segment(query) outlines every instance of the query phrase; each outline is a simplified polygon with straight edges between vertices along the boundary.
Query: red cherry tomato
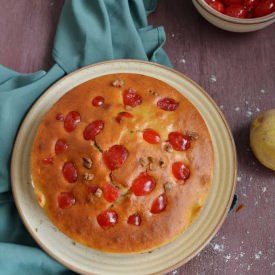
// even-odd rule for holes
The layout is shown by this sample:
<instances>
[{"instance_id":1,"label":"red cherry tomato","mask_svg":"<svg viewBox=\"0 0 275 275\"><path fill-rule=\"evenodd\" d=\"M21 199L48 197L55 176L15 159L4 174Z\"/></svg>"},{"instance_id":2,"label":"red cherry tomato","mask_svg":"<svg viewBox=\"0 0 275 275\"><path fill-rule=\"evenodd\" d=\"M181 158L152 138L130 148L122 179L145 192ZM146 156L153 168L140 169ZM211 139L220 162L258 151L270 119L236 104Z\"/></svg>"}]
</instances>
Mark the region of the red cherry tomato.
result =
<instances>
[{"instance_id":1,"label":"red cherry tomato","mask_svg":"<svg viewBox=\"0 0 275 275\"><path fill-rule=\"evenodd\" d=\"M61 113L57 113L56 116L56 120L60 121L64 121L64 115Z\"/></svg>"},{"instance_id":2,"label":"red cherry tomato","mask_svg":"<svg viewBox=\"0 0 275 275\"><path fill-rule=\"evenodd\" d=\"M53 164L53 157L51 156L49 156L47 157L43 159L42 158L42 163L46 165Z\"/></svg>"},{"instance_id":3,"label":"red cherry tomato","mask_svg":"<svg viewBox=\"0 0 275 275\"><path fill-rule=\"evenodd\" d=\"M212 8L221 13L225 13L225 7L223 3L218 1L217 1L213 3L208 4L212 7Z\"/></svg>"},{"instance_id":4,"label":"red cherry tomato","mask_svg":"<svg viewBox=\"0 0 275 275\"><path fill-rule=\"evenodd\" d=\"M77 112L75 111L71 111L73 112L68 113L64 121L64 127L67 132L72 132L76 127L79 122L80 124L81 119L80 114Z\"/></svg>"},{"instance_id":5,"label":"red cherry tomato","mask_svg":"<svg viewBox=\"0 0 275 275\"><path fill-rule=\"evenodd\" d=\"M177 108L179 104L179 102L176 102L174 99L170 98L164 98L159 100L158 99L157 106L157 107L163 110L168 111L175 111Z\"/></svg>"},{"instance_id":6,"label":"red cherry tomato","mask_svg":"<svg viewBox=\"0 0 275 275\"><path fill-rule=\"evenodd\" d=\"M254 11L253 13L255 17L260 17L265 16L274 12L275 12L275 0L262 0L254 7Z\"/></svg>"},{"instance_id":7,"label":"red cherry tomato","mask_svg":"<svg viewBox=\"0 0 275 275\"><path fill-rule=\"evenodd\" d=\"M152 144L156 144L160 142L160 138L161 139L159 134L155 131L151 129L145 129L143 132L143 139L149 143Z\"/></svg>"},{"instance_id":8,"label":"red cherry tomato","mask_svg":"<svg viewBox=\"0 0 275 275\"><path fill-rule=\"evenodd\" d=\"M131 88L129 89L124 91L123 94L123 99L124 105L129 105L127 106L135 107L141 104L142 102L142 98L138 93L137 95L136 91Z\"/></svg>"},{"instance_id":9,"label":"red cherry tomato","mask_svg":"<svg viewBox=\"0 0 275 275\"><path fill-rule=\"evenodd\" d=\"M103 187L103 193L104 197L107 201L111 203L112 202L113 202L118 198L120 193L119 189L114 186L113 185L109 183L105 183Z\"/></svg>"},{"instance_id":10,"label":"red cherry tomato","mask_svg":"<svg viewBox=\"0 0 275 275\"><path fill-rule=\"evenodd\" d=\"M114 170L117 169L122 166L123 163L127 160L129 153L127 149L122 145L113 145L107 152L106 150L103 154L103 159L105 164L110 170Z\"/></svg>"},{"instance_id":11,"label":"red cherry tomato","mask_svg":"<svg viewBox=\"0 0 275 275\"><path fill-rule=\"evenodd\" d=\"M181 162L175 162L174 164L173 162L172 169L173 175L179 180L184 180L188 179L190 175L190 171L188 167L187 167Z\"/></svg>"},{"instance_id":12,"label":"red cherry tomato","mask_svg":"<svg viewBox=\"0 0 275 275\"><path fill-rule=\"evenodd\" d=\"M74 205L76 201L76 200L73 194L68 192L62 192L59 194L57 199L59 208L64 209L68 208Z\"/></svg>"},{"instance_id":13,"label":"red cherry tomato","mask_svg":"<svg viewBox=\"0 0 275 275\"><path fill-rule=\"evenodd\" d=\"M247 8L251 8L258 4L260 0L244 0L244 6Z\"/></svg>"},{"instance_id":14,"label":"red cherry tomato","mask_svg":"<svg viewBox=\"0 0 275 275\"><path fill-rule=\"evenodd\" d=\"M121 112L115 117L117 118L115 118L118 123L120 123L123 119L124 118L133 118L133 115L131 113L127 112Z\"/></svg>"},{"instance_id":15,"label":"red cherry tomato","mask_svg":"<svg viewBox=\"0 0 275 275\"><path fill-rule=\"evenodd\" d=\"M162 194L153 201L151 208L151 213L156 214L161 212L164 211L167 205L167 199L165 193Z\"/></svg>"},{"instance_id":16,"label":"red cherry tomato","mask_svg":"<svg viewBox=\"0 0 275 275\"><path fill-rule=\"evenodd\" d=\"M220 2L220 0L206 0L204 1L208 4L216 2Z\"/></svg>"},{"instance_id":17,"label":"red cherry tomato","mask_svg":"<svg viewBox=\"0 0 275 275\"><path fill-rule=\"evenodd\" d=\"M103 105L104 103L104 97L100 96L96 96L92 101L92 105L96 107L99 107Z\"/></svg>"},{"instance_id":18,"label":"red cherry tomato","mask_svg":"<svg viewBox=\"0 0 275 275\"><path fill-rule=\"evenodd\" d=\"M239 18L245 18L246 16L246 10L244 6L243 5L233 4L235 5L231 5L226 8L225 14L232 17Z\"/></svg>"},{"instance_id":19,"label":"red cherry tomato","mask_svg":"<svg viewBox=\"0 0 275 275\"><path fill-rule=\"evenodd\" d=\"M170 132L168 136L168 141L173 148L175 150L180 151L184 151L189 149L191 144L190 139L189 137L185 135L178 132Z\"/></svg>"},{"instance_id":20,"label":"red cherry tomato","mask_svg":"<svg viewBox=\"0 0 275 275\"><path fill-rule=\"evenodd\" d=\"M83 136L85 140L94 140L97 135L103 130L104 126L104 122L101 120L97 120L88 124L85 129L83 133Z\"/></svg>"},{"instance_id":21,"label":"red cherry tomato","mask_svg":"<svg viewBox=\"0 0 275 275\"><path fill-rule=\"evenodd\" d=\"M134 214L129 216L127 222L127 223L131 225L140 226L141 222L141 218L139 214L137 213Z\"/></svg>"},{"instance_id":22,"label":"red cherry tomato","mask_svg":"<svg viewBox=\"0 0 275 275\"><path fill-rule=\"evenodd\" d=\"M88 189L89 191L90 192L94 194L95 192L96 194L96 190L97 191L99 187L97 185L93 184L91 185L90 185Z\"/></svg>"},{"instance_id":23,"label":"red cherry tomato","mask_svg":"<svg viewBox=\"0 0 275 275\"><path fill-rule=\"evenodd\" d=\"M62 139L61 139L57 140L57 141L55 145L55 154L58 155L62 153L66 150L67 150L68 146L66 142Z\"/></svg>"},{"instance_id":24,"label":"red cherry tomato","mask_svg":"<svg viewBox=\"0 0 275 275\"><path fill-rule=\"evenodd\" d=\"M74 183L77 179L78 175L77 169L76 168L72 162L66 162L63 167L63 170L62 170L64 178L70 183Z\"/></svg>"},{"instance_id":25,"label":"red cherry tomato","mask_svg":"<svg viewBox=\"0 0 275 275\"><path fill-rule=\"evenodd\" d=\"M143 196L148 194L153 191L157 183L154 177L151 176L145 173L141 173L134 181L132 185L131 190L136 196Z\"/></svg>"},{"instance_id":26,"label":"red cherry tomato","mask_svg":"<svg viewBox=\"0 0 275 275\"><path fill-rule=\"evenodd\" d=\"M97 221L100 226L104 229L107 229L115 225L118 221L118 217L117 213L113 210L105 210L105 211L98 215L97 217Z\"/></svg>"},{"instance_id":27,"label":"red cherry tomato","mask_svg":"<svg viewBox=\"0 0 275 275\"><path fill-rule=\"evenodd\" d=\"M225 5L230 6L228 5L242 4L243 4L244 0L225 0L223 1Z\"/></svg>"}]
</instances>

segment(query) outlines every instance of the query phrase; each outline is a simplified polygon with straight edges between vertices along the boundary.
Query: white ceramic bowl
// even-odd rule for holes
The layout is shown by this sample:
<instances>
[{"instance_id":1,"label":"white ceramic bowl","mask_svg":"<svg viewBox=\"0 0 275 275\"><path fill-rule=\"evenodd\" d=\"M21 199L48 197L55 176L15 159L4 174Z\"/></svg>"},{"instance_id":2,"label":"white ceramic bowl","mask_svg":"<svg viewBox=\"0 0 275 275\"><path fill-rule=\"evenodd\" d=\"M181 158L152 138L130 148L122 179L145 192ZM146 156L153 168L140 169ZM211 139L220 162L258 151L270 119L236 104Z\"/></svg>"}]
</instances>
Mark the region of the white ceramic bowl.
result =
<instances>
[{"instance_id":1,"label":"white ceramic bowl","mask_svg":"<svg viewBox=\"0 0 275 275\"><path fill-rule=\"evenodd\" d=\"M12 182L12 189L17 207L23 221L31 235L46 252L64 265L81 274L105 274L119 275L138 274L162 274L180 266L196 255L214 236L226 217L230 207L235 190L236 170L236 153L233 139L225 119L211 98L195 83L185 76L171 69L154 63L132 60L120 60L101 63L83 68L63 78L47 90L33 106L22 124L16 140L13 152L11 168ZM104 75L116 73L135 73L150 76L163 81L175 88L193 103L199 111L207 124L213 144L214 154L214 171L212 184L206 204L197 218L185 232L172 242L148 253L130 254L119 254L103 253L75 243L54 226L37 203L31 183L30 170L30 156L32 143L37 129L42 118L56 101L74 87L90 79Z\"/></svg>"},{"instance_id":2,"label":"white ceramic bowl","mask_svg":"<svg viewBox=\"0 0 275 275\"><path fill-rule=\"evenodd\" d=\"M241 19L228 16L221 13L217 11L212 8L203 0L192 0L193 4L201 15L208 21L214 25L222 29L233 32L250 32L259 30L264 28L270 25L275 22L275 12L263 17L248 19Z\"/></svg>"}]
</instances>

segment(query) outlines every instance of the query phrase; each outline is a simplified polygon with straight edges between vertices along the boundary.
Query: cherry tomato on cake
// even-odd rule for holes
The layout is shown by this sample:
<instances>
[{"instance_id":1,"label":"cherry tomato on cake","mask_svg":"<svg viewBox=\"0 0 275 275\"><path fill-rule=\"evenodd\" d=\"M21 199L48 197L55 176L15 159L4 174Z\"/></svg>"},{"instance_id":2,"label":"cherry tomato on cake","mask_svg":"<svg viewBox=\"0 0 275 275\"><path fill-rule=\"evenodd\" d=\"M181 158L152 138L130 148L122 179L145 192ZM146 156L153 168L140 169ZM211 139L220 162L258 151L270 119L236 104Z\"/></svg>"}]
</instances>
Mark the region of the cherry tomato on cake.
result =
<instances>
[{"instance_id":1,"label":"cherry tomato on cake","mask_svg":"<svg viewBox=\"0 0 275 275\"><path fill-rule=\"evenodd\" d=\"M77 170L73 162L66 162L64 165L62 170L64 178L70 183L74 183L77 180L78 174Z\"/></svg>"},{"instance_id":2,"label":"cherry tomato on cake","mask_svg":"<svg viewBox=\"0 0 275 275\"><path fill-rule=\"evenodd\" d=\"M163 193L154 200L151 207L151 213L156 214L161 212L164 211L167 205L167 199L165 193Z\"/></svg>"},{"instance_id":3,"label":"cherry tomato on cake","mask_svg":"<svg viewBox=\"0 0 275 275\"><path fill-rule=\"evenodd\" d=\"M97 217L97 221L98 223L103 229L107 229L115 225L118 221L118 214L113 210L105 210L104 212L100 213Z\"/></svg>"},{"instance_id":4,"label":"cherry tomato on cake","mask_svg":"<svg viewBox=\"0 0 275 275\"><path fill-rule=\"evenodd\" d=\"M92 104L94 107L99 107L103 105L104 103L104 97L100 96L96 96L94 99L93 97Z\"/></svg>"},{"instance_id":5,"label":"cherry tomato on cake","mask_svg":"<svg viewBox=\"0 0 275 275\"><path fill-rule=\"evenodd\" d=\"M76 127L79 122L80 124L81 119L80 115L77 111L73 111L69 113L68 113L64 120L64 127L67 132L72 132Z\"/></svg>"},{"instance_id":6,"label":"cherry tomato on cake","mask_svg":"<svg viewBox=\"0 0 275 275\"><path fill-rule=\"evenodd\" d=\"M64 209L68 208L75 204L76 200L73 194L68 192L62 192L59 194L57 199L59 208Z\"/></svg>"},{"instance_id":7,"label":"cherry tomato on cake","mask_svg":"<svg viewBox=\"0 0 275 275\"><path fill-rule=\"evenodd\" d=\"M141 218L139 214L137 213L133 214L128 217L127 223L131 225L140 226L141 222Z\"/></svg>"},{"instance_id":8,"label":"cherry tomato on cake","mask_svg":"<svg viewBox=\"0 0 275 275\"><path fill-rule=\"evenodd\" d=\"M127 149L122 145L115 145L113 146L103 153L103 159L105 164L110 170L114 170L117 169L122 166L123 163L127 160L129 153Z\"/></svg>"},{"instance_id":9,"label":"cherry tomato on cake","mask_svg":"<svg viewBox=\"0 0 275 275\"><path fill-rule=\"evenodd\" d=\"M155 187L157 182L156 182L155 178L151 176L144 172L142 172L134 181L132 185L131 190L136 196L143 196L153 191Z\"/></svg>"},{"instance_id":10,"label":"cherry tomato on cake","mask_svg":"<svg viewBox=\"0 0 275 275\"><path fill-rule=\"evenodd\" d=\"M152 129L145 129L143 132L143 139L147 142L151 144L157 144L159 143L161 139L159 134L155 131Z\"/></svg>"}]
</instances>

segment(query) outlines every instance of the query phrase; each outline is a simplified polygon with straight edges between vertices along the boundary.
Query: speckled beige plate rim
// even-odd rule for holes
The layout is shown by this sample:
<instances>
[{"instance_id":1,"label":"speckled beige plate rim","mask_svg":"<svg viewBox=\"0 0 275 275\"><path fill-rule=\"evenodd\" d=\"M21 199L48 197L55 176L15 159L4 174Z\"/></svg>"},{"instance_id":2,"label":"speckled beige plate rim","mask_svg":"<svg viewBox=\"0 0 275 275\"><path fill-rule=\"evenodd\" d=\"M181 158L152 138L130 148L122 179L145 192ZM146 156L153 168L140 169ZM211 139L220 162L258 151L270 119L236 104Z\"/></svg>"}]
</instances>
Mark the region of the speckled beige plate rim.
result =
<instances>
[{"instance_id":1,"label":"speckled beige plate rim","mask_svg":"<svg viewBox=\"0 0 275 275\"><path fill-rule=\"evenodd\" d=\"M237 168L235 144L232 135L224 117L212 98L196 83L184 75L174 70L158 64L136 60L113 60L99 63L82 68L64 77L52 86L36 101L23 121L17 136L12 156L11 169L12 190L17 208L24 224L32 236L45 252L68 268L82 274L161 274L171 271L187 262L206 246L221 226L229 211L235 190ZM53 226L37 203L32 190L29 168L30 150L33 138L38 125L42 117L56 100L52 102L47 101L51 94L56 92L66 84L69 88L58 95L60 97L69 90L80 83L92 78L111 73L139 73L157 78L176 88L196 106L204 118L209 129L213 142L215 158L215 170L214 181L206 204L198 217L184 233L172 242L148 253L132 254L118 254L102 253L78 244L72 244L72 241ZM205 227L206 231L200 232L199 227ZM190 244L185 250L182 244ZM88 265L82 258L88 257ZM222 192L217 192L218 188L223 188ZM216 162L221 161L223 166ZM193 89L192 94L188 89ZM220 179L221 183L215 182ZM197 105L202 105L199 109Z\"/></svg>"}]
</instances>

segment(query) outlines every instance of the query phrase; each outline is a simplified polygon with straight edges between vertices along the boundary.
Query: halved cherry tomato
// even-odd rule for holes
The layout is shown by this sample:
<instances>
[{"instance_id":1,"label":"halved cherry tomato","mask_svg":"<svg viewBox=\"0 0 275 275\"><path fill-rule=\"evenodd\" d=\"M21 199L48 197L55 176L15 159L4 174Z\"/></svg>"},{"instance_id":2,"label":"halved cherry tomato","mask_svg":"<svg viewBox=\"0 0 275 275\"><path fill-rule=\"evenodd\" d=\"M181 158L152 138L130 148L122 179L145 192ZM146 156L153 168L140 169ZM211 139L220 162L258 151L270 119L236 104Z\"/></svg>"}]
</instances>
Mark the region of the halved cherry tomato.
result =
<instances>
[{"instance_id":1,"label":"halved cherry tomato","mask_svg":"<svg viewBox=\"0 0 275 275\"><path fill-rule=\"evenodd\" d=\"M164 211L167 205L167 199L165 193L163 193L154 200L151 207L151 213L156 214L161 212Z\"/></svg>"},{"instance_id":2,"label":"halved cherry tomato","mask_svg":"<svg viewBox=\"0 0 275 275\"><path fill-rule=\"evenodd\" d=\"M235 4L233 5L231 5L226 8L225 14L232 17L239 18L245 18L246 16L246 12L247 12L244 6L243 5Z\"/></svg>"},{"instance_id":3,"label":"halved cherry tomato","mask_svg":"<svg viewBox=\"0 0 275 275\"><path fill-rule=\"evenodd\" d=\"M163 110L168 111L175 111L179 105L179 102L178 102L171 98L164 98L159 100L158 99L157 106L157 107Z\"/></svg>"},{"instance_id":4,"label":"halved cherry tomato","mask_svg":"<svg viewBox=\"0 0 275 275\"><path fill-rule=\"evenodd\" d=\"M253 13L255 17L260 17L265 16L272 13L273 12L275 12L275 0L263 0L259 2L258 5L256 5L254 9L254 13Z\"/></svg>"},{"instance_id":5,"label":"halved cherry tomato","mask_svg":"<svg viewBox=\"0 0 275 275\"><path fill-rule=\"evenodd\" d=\"M101 120L97 120L88 124L85 129L83 133L83 136L85 140L94 140L97 135L103 130L104 126L104 122Z\"/></svg>"},{"instance_id":6,"label":"halved cherry tomato","mask_svg":"<svg viewBox=\"0 0 275 275\"><path fill-rule=\"evenodd\" d=\"M119 189L114 186L113 185L109 183L105 183L103 187L103 193L104 197L107 201L111 203L112 202L113 202L118 198L120 193Z\"/></svg>"},{"instance_id":7,"label":"halved cherry tomato","mask_svg":"<svg viewBox=\"0 0 275 275\"><path fill-rule=\"evenodd\" d=\"M58 155L62 153L66 150L68 149L68 145L65 140L61 139L58 139L55 145L55 151L56 155Z\"/></svg>"},{"instance_id":8,"label":"halved cherry tomato","mask_svg":"<svg viewBox=\"0 0 275 275\"><path fill-rule=\"evenodd\" d=\"M143 132L143 139L149 143L152 144L156 144L160 142L160 138L161 139L159 134L155 131L151 129L145 129Z\"/></svg>"},{"instance_id":9,"label":"halved cherry tomato","mask_svg":"<svg viewBox=\"0 0 275 275\"><path fill-rule=\"evenodd\" d=\"M100 96L96 96L92 101L92 105L96 107L99 107L103 105L105 100L104 101L104 97Z\"/></svg>"},{"instance_id":10,"label":"halved cherry tomato","mask_svg":"<svg viewBox=\"0 0 275 275\"><path fill-rule=\"evenodd\" d=\"M127 223L131 225L140 226L141 222L141 218L139 214L137 213L133 214L128 217Z\"/></svg>"},{"instance_id":11,"label":"halved cherry tomato","mask_svg":"<svg viewBox=\"0 0 275 275\"><path fill-rule=\"evenodd\" d=\"M124 91L123 94L123 99L124 105L129 105L127 106L135 107L141 104L142 102L142 97L138 94L137 93L134 89L130 88L129 89Z\"/></svg>"},{"instance_id":12,"label":"halved cherry tomato","mask_svg":"<svg viewBox=\"0 0 275 275\"><path fill-rule=\"evenodd\" d=\"M116 119L116 120L119 124L123 119L124 118L133 118L133 115L131 113L127 112L122 112L118 113L118 114L115 119Z\"/></svg>"},{"instance_id":13,"label":"halved cherry tomato","mask_svg":"<svg viewBox=\"0 0 275 275\"><path fill-rule=\"evenodd\" d=\"M79 122L80 124L81 119L80 114L78 112L74 111L71 112L66 115L64 122L64 127L67 132L72 132L76 127Z\"/></svg>"},{"instance_id":14,"label":"halved cherry tomato","mask_svg":"<svg viewBox=\"0 0 275 275\"><path fill-rule=\"evenodd\" d=\"M105 211L98 215L97 217L97 221L100 226L104 229L107 229L115 225L118 221L118 214L113 210L105 210Z\"/></svg>"},{"instance_id":15,"label":"halved cherry tomato","mask_svg":"<svg viewBox=\"0 0 275 275\"><path fill-rule=\"evenodd\" d=\"M127 149L122 145L113 145L107 152L106 150L103 154L103 159L105 164L110 170L114 170L117 169L122 166L123 163L127 160L129 153Z\"/></svg>"},{"instance_id":16,"label":"halved cherry tomato","mask_svg":"<svg viewBox=\"0 0 275 275\"><path fill-rule=\"evenodd\" d=\"M168 136L168 141L173 148L174 150L181 151L185 151L189 149L191 144L190 139L190 137L181 133L177 132L170 132Z\"/></svg>"},{"instance_id":17,"label":"halved cherry tomato","mask_svg":"<svg viewBox=\"0 0 275 275\"><path fill-rule=\"evenodd\" d=\"M184 180L188 179L190 175L190 171L189 168L184 165L184 163L180 162L175 162L174 164L173 162L172 169L173 175L179 180Z\"/></svg>"},{"instance_id":18,"label":"halved cherry tomato","mask_svg":"<svg viewBox=\"0 0 275 275\"><path fill-rule=\"evenodd\" d=\"M154 177L147 174L148 173L142 172L134 181L132 185L131 190L136 196L143 196L148 194L152 192L154 189L157 183Z\"/></svg>"},{"instance_id":19,"label":"halved cherry tomato","mask_svg":"<svg viewBox=\"0 0 275 275\"><path fill-rule=\"evenodd\" d=\"M66 162L64 165L62 170L64 178L70 183L74 183L77 180L78 174L77 170L75 166L72 162Z\"/></svg>"},{"instance_id":20,"label":"halved cherry tomato","mask_svg":"<svg viewBox=\"0 0 275 275\"><path fill-rule=\"evenodd\" d=\"M99 187L97 185L93 184L91 185L90 185L88 189L89 191L90 192L94 194L95 192L96 194L96 190L97 191Z\"/></svg>"},{"instance_id":21,"label":"halved cherry tomato","mask_svg":"<svg viewBox=\"0 0 275 275\"><path fill-rule=\"evenodd\" d=\"M57 199L59 208L64 209L68 208L72 206L76 203L76 200L73 194L68 192L61 192L58 196L58 198Z\"/></svg>"},{"instance_id":22,"label":"halved cherry tomato","mask_svg":"<svg viewBox=\"0 0 275 275\"><path fill-rule=\"evenodd\" d=\"M239 4L243 4L244 0L224 0L224 2L223 0L224 4L228 6L234 4L232 5Z\"/></svg>"},{"instance_id":23,"label":"halved cherry tomato","mask_svg":"<svg viewBox=\"0 0 275 275\"><path fill-rule=\"evenodd\" d=\"M209 4L212 8L221 13L225 13L225 7L223 3L219 1L215 1L217 2L209 3Z\"/></svg>"}]
</instances>

